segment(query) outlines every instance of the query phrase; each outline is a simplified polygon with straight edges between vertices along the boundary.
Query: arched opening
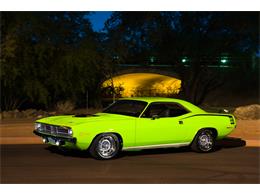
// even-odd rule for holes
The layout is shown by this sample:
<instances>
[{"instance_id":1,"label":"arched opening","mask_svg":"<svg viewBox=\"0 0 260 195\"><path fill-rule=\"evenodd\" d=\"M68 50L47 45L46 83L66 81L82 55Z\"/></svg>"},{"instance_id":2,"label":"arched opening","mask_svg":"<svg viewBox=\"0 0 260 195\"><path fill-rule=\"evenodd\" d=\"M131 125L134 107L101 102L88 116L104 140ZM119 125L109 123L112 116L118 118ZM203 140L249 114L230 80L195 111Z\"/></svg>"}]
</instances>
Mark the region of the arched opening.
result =
<instances>
[{"instance_id":1,"label":"arched opening","mask_svg":"<svg viewBox=\"0 0 260 195\"><path fill-rule=\"evenodd\" d=\"M114 93L118 97L125 97L148 96L162 96L167 97L176 95L180 92L181 84L181 80L176 78L164 75L153 73L132 73L128 74L125 74L114 77L105 81L102 85L103 89L103 93L105 97L112 97Z\"/></svg>"}]
</instances>

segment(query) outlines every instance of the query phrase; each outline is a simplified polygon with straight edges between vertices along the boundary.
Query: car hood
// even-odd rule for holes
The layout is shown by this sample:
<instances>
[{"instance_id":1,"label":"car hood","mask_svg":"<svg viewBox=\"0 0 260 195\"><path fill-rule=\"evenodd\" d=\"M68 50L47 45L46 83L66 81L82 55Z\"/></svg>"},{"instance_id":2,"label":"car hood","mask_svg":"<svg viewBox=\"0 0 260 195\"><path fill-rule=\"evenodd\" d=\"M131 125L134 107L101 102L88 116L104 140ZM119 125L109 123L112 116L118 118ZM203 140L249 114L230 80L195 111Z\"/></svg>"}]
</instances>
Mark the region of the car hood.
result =
<instances>
[{"instance_id":1,"label":"car hood","mask_svg":"<svg viewBox=\"0 0 260 195\"><path fill-rule=\"evenodd\" d=\"M97 122L109 121L120 120L130 120L134 118L134 117L116 114L104 113L96 113L98 114L90 115L85 115L87 116L79 115L80 116L74 115L67 115L47 117L36 121L37 122L55 125L71 127L72 126L78 125L86 123Z\"/></svg>"}]
</instances>

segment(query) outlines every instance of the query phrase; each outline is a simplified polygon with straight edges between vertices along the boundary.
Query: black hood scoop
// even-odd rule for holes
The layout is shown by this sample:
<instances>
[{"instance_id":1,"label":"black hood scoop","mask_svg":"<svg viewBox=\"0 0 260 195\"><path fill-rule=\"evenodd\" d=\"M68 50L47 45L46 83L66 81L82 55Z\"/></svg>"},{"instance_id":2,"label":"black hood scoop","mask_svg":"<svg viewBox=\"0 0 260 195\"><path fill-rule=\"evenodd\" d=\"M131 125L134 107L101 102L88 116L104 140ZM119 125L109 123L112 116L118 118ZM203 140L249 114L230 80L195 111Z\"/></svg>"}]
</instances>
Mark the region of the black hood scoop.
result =
<instances>
[{"instance_id":1,"label":"black hood scoop","mask_svg":"<svg viewBox=\"0 0 260 195\"><path fill-rule=\"evenodd\" d=\"M99 115L91 114L78 114L74 115L74 117L97 117Z\"/></svg>"}]
</instances>

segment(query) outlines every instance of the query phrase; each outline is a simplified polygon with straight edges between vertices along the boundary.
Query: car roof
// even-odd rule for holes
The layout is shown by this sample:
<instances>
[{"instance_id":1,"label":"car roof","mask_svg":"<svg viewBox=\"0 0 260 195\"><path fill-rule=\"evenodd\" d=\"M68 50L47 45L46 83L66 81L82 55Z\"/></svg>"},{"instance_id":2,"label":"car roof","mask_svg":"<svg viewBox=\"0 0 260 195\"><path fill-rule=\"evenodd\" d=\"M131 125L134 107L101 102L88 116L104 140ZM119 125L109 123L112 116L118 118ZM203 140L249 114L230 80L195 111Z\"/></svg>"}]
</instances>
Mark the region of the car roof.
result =
<instances>
[{"instance_id":1,"label":"car roof","mask_svg":"<svg viewBox=\"0 0 260 195\"><path fill-rule=\"evenodd\" d=\"M144 101L148 103L157 102L173 102L178 103L182 105L188 109L193 112L201 113L205 113L205 111L189 102L188 102L184 100L174 98L158 97L133 97L129 98L120 98L120 100L131 100Z\"/></svg>"},{"instance_id":2,"label":"car roof","mask_svg":"<svg viewBox=\"0 0 260 195\"><path fill-rule=\"evenodd\" d=\"M133 100L144 101L149 103L154 102L184 102L184 100L172 98L160 97L132 97L130 98L120 98L120 100Z\"/></svg>"}]
</instances>

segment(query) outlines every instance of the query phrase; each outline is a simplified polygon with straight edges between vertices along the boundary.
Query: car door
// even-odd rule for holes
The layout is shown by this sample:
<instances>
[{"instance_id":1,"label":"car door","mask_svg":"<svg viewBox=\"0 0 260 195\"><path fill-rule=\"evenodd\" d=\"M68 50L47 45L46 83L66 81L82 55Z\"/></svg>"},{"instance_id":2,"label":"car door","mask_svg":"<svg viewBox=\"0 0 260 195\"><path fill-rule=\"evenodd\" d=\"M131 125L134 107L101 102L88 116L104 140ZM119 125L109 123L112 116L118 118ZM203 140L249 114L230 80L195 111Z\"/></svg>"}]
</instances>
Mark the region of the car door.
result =
<instances>
[{"instance_id":1,"label":"car door","mask_svg":"<svg viewBox=\"0 0 260 195\"><path fill-rule=\"evenodd\" d=\"M136 146L153 145L180 143L184 141L186 136L186 132L182 122L180 118L184 117L182 116L190 112L183 107L175 103L169 103L158 102L154 103L151 103L140 118L137 119L136 126Z\"/></svg>"}]
</instances>

